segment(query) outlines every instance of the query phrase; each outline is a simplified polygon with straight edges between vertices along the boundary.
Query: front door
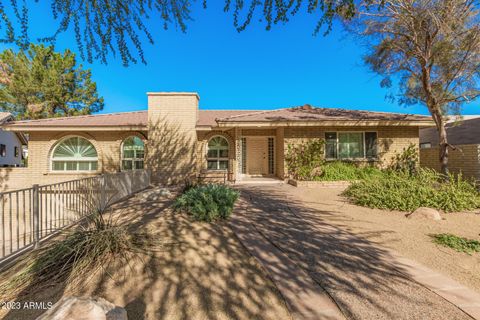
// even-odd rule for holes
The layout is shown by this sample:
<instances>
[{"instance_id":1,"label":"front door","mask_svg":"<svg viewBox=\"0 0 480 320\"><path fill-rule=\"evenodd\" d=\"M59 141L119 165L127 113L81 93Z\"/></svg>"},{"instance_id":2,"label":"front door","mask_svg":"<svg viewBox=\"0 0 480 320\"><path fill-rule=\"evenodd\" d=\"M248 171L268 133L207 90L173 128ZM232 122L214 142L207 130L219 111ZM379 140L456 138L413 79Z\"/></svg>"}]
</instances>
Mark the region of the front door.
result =
<instances>
[{"instance_id":1,"label":"front door","mask_svg":"<svg viewBox=\"0 0 480 320\"><path fill-rule=\"evenodd\" d=\"M246 169L248 175L259 176L268 175L268 137L247 137L247 150L246 160L247 164Z\"/></svg>"}]
</instances>

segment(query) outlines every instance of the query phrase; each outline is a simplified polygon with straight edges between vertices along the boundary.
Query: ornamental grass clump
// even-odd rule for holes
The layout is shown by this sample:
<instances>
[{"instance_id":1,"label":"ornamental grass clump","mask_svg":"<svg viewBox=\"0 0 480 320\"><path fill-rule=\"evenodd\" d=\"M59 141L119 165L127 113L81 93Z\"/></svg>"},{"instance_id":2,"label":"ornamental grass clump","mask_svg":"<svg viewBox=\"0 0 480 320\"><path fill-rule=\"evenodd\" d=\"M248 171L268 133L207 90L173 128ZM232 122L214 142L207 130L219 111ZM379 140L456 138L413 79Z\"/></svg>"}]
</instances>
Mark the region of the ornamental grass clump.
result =
<instances>
[{"instance_id":1,"label":"ornamental grass clump","mask_svg":"<svg viewBox=\"0 0 480 320\"><path fill-rule=\"evenodd\" d=\"M205 185L198 185L189 189L177 198L175 202L175 208L179 211L185 212L190 215L196 220L210 222L219 219L226 219L231 215L235 203L239 196L239 192L234 190L228 186L216 184L209 184Z\"/></svg>"},{"instance_id":2,"label":"ornamental grass clump","mask_svg":"<svg viewBox=\"0 0 480 320\"><path fill-rule=\"evenodd\" d=\"M84 216L77 226L62 231L54 238L47 241L39 248L28 254L9 269L4 270L0 272L0 299L11 299L20 295L33 293L60 283L76 288L84 286L91 278L100 273L109 274L110 265L129 265L135 258L147 255L160 245L158 238L146 232L138 230L129 230L127 226L120 224L114 216L110 206L93 207L93 202L86 201L88 206L92 205L90 214ZM122 213L115 216L122 217Z\"/></svg>"},{"instance_id":3,"label":"ornamental grass clump","mask_svg":"<svg viewBox=\"0 0 480 320\"><path fill-rule=\"evenodd\" d=\"M406 172L390 171L386 171L381 175L368 177L363 180L355 182L343 193L356 204L372 208L406 211L409 212L413 211L420 207L428 207L449 212L468 211L480 208L480 195L475 184L465 179L460 175L457 176L451 175L446 178L439 173L433 170L427 169L419 169L417 173L413 175Z\"/></svg>"}]
</instances>

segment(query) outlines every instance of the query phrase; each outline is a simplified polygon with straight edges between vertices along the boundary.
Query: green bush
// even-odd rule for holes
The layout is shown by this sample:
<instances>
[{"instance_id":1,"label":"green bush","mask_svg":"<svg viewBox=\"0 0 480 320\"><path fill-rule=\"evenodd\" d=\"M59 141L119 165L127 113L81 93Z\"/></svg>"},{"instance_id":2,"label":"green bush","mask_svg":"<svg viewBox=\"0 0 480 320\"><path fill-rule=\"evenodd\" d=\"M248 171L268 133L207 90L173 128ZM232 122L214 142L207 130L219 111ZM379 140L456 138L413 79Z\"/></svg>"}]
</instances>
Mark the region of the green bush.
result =
<instances>
[{"instance_id":1,"label":"green bush","mask_svg":"<svg viewBox=\"0 0 480 320\"><path fill-rule=\"evenodd\" d=\"M311 139L301 143L295 144L289 144L287 147L287 151L285 155L285 160L289 175L294 179L301 180L312 180L322 172L320 168L324 162L324 149L325 141L321 139Z\"/></svg>"},{"instance_id":2,"label":"green bush","mask_svg":"<svg viewBox=\"0 0 480 320\"><path fill-rule=\"evenodd\" d=\"M191 188L177 198L175 202L175 209L186 212L196 220L210 222L220 218L225 219L230 216L234 205L239 196L238 192L224 185L213 184L199 185Z\"/></svg>"},{"instance_id":3,"label":"green bush","mask_svg":"<svg viewBox=\"0 0 480 320\"><path fill-rule=\"evenodd\" d=\"M372 166L359 167L352 163L337 161L332 162L327 162L321 166L321 174L313 178L313 180L318 181L348 181L359 180L364 179L368 177L381 175L382 173L380 170Z\"/></svg>"},{"instance_id":4,"label":"green bush","mask_svg":"<svg viewBox=\"0 0 480 320\"><path fill-rule=\"evenodd\" d=\"M404 172L386 171L380 175L374 175L354 183L344 192L355 204L373 208L407 211L412 211L420 207L427 207L434 208L448 212L468 211L480 208L480 195L474 184L464 179L461 175L457 176L451 175L446 182L442 175L432 170L424 169L420 169L414 176Z\"/></svg>"},{"instance_id":5,"label":"green bush","mask_svg":"<svg viewBox=\"0 0 480 320\"><path fill-rule=\"evenodd\" d=\"M464 252L470 254L476 252L480 252L480 241L468 239L451 234L437 234L432 236L434 240L433 241L438 244L447 247L449 247L459 252Z\"/></svg>"},{"instance_id":6,"label":"green bush","mask_svg":"<svg viewBox=\"0 0 480 320\"><path fill-rule=\"evenodd\" d=\"M396 154L392 159L392 164L390 167L391 170L407 173L413 175L417 173L419 165L419 150L415 144L411 144L406 148L404 148L402 152Z\"/></svg>"}]
</instances>

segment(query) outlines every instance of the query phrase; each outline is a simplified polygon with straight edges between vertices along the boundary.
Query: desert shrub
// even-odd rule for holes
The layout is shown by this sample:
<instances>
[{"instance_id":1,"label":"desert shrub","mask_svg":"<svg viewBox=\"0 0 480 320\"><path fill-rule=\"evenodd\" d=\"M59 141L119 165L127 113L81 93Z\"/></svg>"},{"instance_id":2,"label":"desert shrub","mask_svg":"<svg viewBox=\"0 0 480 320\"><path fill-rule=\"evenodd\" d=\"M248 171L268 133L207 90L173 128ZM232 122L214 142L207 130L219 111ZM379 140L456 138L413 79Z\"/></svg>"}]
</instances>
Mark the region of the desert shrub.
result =
<instances>
[{"instance_id":1,"label":"desert shrub","mask_svg":"<svg viewBox=\"0 0 480 320\"><path fill-rule=\"evenodd\" d=\"M239 193L228 186L216 184L208 184L206 185L198 185L189 189L178 197L175 202L175 208L180 211L183 211L192 216L196 220L210 222L219 219L226 219L231 215L235 203L239 196Z\"/></svg>"},{"instance_id":2,"label":"desert shrub","mask_svg":"<svg viewBox=\"0 0 480 320\"><path fill-rule=\"evenodd\" d=\"M407 211L412 211L420 207L427 207L434 208L448 212L454 212L470 210L480 208L480 195L474 183L466 180L460 175L456 176L450 175L448 181L442 180L442 175L433 170L425 169L419 169L416 175L411 175L404 172L390 171L386 171L382 174L369 177L354 183L344 192L354 203L363 206L374 208Z\"/></svg>"},{"instance_id":3,"label":"desert shrub","mask_svg":"<svg viewBox=\"0 0 480 320\"><path fill-rule=\"evenodd\" d=\"M7 276L0 275L0 286L1 298L13 297L27 288L29 294L46 288L56 283L64 283L73 287L80 287L87 283L89 279L100 272L104 272L107 276L109 267L115 262L121 265L129 265L132 259L138 256L146 254L155 248L159 242L157 238L139 230L129 230L127 226L121 225L113 215L113 211L109 205L99 207L97 203L85 201L90 210L91 214L85 216L76 227L64 230L57 236L44 243L41 248L34 251L18 261L14 271ZM12 272L7 269L2 272Z\"/></svg>"},{"instance_id":4,"label":"desert shrub","mask_svg":"<svg viewBox=\"0 0 480 320\"><path fill-rule=\"evenodd\" d=\"M408 147L403 149L402 152L396 154L392 159L392 163L390 167L391 170L407 173L413 176L418 171L419 159L419 152L417 146L414 144L410 144Z\"/></svg>"},{"instance_id":5,"label":"desert shrub","mask_svg":"<svg viewBox=\"0 0 480 320\"><path fill-rule=\"evenodd\" d=\"M310 139L301 143L295 144L289 144L287 147L287 151L285 155L285 160L289 175L294 179L301 180L314 180L315 177L321 175L321 167L324 162L324 148L325 142L321 139Z\"/></svg>"},{"instance_id":6,"label":"desert shrub","mask_svg":"<svg viewBox=\"0 0 480 320\"><path fill-rule=\"evenodd\" d=\"M372 166L368 166L360 167L352 163L346 162L336 161L324 163L321 167L321 171L320 175L313 178L313 180L320 181L347 181L360 180L368 177L382 174L380 170Z\"/></svg>"},{"instance_id":7,"label":"desert shrub","mask_svg":"<svg viewBox=\"0 0 480 320\"><path fill-rule=\"evenodd\" d=\"M470 254L476 252L480 252L480 241L465 238L461 237L451 234L446 233L444 234L436 234L432 236L434 242L440 245L451 248L459 252L464 252Z\"/></svg>"}]
</instances>

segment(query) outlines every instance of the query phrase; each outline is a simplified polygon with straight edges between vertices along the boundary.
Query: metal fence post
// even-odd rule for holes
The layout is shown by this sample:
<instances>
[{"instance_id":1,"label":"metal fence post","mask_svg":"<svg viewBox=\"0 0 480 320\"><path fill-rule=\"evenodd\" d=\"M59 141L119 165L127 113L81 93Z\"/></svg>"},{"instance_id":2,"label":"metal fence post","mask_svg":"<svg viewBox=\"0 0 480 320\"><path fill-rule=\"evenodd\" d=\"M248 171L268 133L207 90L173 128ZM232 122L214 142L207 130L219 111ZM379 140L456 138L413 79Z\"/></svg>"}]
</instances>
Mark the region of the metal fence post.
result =
<instances>
[{"instance_id":1,"label":"metal fence post","mask_svg":"<svg viewBox=\"0 0 480 320\"><path fill-rule=\"evenodd\" d=\"M32 199L33 203L32 203L33 225L33 238L34 248L38 248L40 243L40 224L39 215L40 211L39 204L39 185L35 183L32 187Z\"/></svg>"},{"instance_id":2,"label":"metal fence post","mask_svg":"<svg viewBox=\"0 0 480 320\"><path fill-rule=\"evenodd\" d=\"M106 197L106 179L105 174L102 174L100 177L100 198L100 202L102 213L104 209L105 209L107 200Z\"/></svg>"}]
</instances>

